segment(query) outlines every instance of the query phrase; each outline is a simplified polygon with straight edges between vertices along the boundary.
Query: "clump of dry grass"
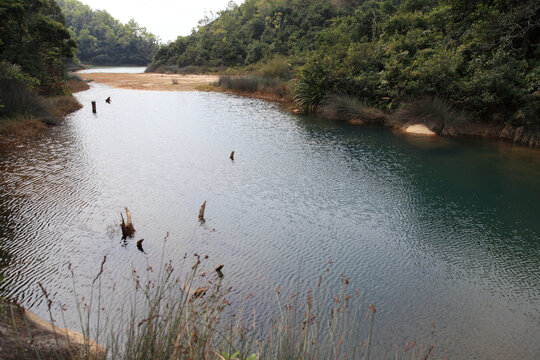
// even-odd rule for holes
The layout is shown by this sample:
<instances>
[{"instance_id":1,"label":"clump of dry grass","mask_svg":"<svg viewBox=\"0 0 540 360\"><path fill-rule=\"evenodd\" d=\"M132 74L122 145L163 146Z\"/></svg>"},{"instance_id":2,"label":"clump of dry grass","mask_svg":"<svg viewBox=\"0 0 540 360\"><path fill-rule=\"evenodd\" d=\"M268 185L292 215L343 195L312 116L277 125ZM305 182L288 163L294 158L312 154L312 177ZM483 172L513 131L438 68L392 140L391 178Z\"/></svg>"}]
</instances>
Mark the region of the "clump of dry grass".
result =
<instances>
[{"instance_id":1,"label":"clump of dry grass","mask_svg":"<svg viewBox=\"0 0 540 360\"><path fill-rule=\"evenodd\" d=\"M165 359L169 360L198 359L254 360L261 359L338 359L345 360L378 358L381 354L372 354L371 343L376 310L374 305L366 303L364 294L357 290L349 290L349 279L342 275L339 280L341 285L336 293L332 292L332 280L330 271L303 295L298 293L286 293L278 287L275 292L276 308L269 324L257 327L255 319L246 316L247 302L251 295L247 296L241 304L231 304L228 299L231 288L224 284L223 278L205 268L204 259L197 255L196 263L186 275L177 274L171 262L164 263L155 280L133 272L136 293L130 295L127 305L118 314L104 313L105 318L97 318L97 326L90 326L90 313L100 310L104 303L101 297L100 273L94 280L91 296L84 304L76 301L84 337L92 337L104 345L107 359ZM395 346L395 358L427 359L433 348L423 349L423 335L418 345L414 342L408 342L402 349ZM90 348L82 348L76 355L90 360L95 355ZM150 266L147 271L155 275ZM95 291L99 293L98 297L93 296Z\"/></svg>"},{"instance_id":2,"label":"clump of dry grass","mask_svg":"<svg viewBox=\"0 0 540 360\"><path fill-rule=\"evenodd\" d=\"M46 98L42 100L46 105L49 111L54 114L57 118L61 118L75 111L79 110L82 106L74 96L68 95L59 96Z\"/></svg>"},{"instance_id":3,"label":"clump of dry grass","mask_svg":"<svg viewBox=\"0 0 540 360\"><path fill-rule=\"evenodd\" d=\"M330 266L314 285L305 287L298 282L296 293L275 288L275 312L268 315L269 322L256 322L255 312L247 311L251 293L239 304L230 303L229 298L231 289L207 262L208 257L195 254L194 264L185 256L177 270L171 261L163 262L158 270L148 266L145 274L138 274L136 270L132 270L133 293L122 295L123 305L113 304L111 312L107 304L115 298L114 285L110 294L105 294L100 281L107 262L104 258L99 272L92 282L89 296L81 297L77 290L74 272L69 264L72 275L76 309L80 320L83 344L71 350L70 358L91 360L96 358L140 360L144 359L169 360L199 359L244 360L273 359L296 359L301 360L326 359L354 360L387 357L388 347L383 354L372 354L372 337L376 308L367 302L364 293L349 288L350 279L341 274L336 292ZM423 334L418 342L408 342L402 347L395 346L395 359L428 360L434 346L424 348ZM40 284L48 305L52 323L53 301L44 287ZM96 346L91 338L104 347ZM162 256L166 253L164 245Z\"/></svg>"},{"instance_id":4,"label":"clump of dry grass","mask_svg":"<svg viewBox=\"0 0 540 360\"><path fill-rule=\"evenodd\" d=\"M403 105L392 115L391 122L394 126L405 126L419 124L423 124L438 135L447 136L454 136L458 134L460 128L466 121L464 115L456 110L449 102L437 97L423 99Z\"/></svg>"},{"instance_id":5,"label":"clump of dry grass","mask_svg":"<svg viewBox=\"0 0 540 360\"><path fill-rule=\"evenodd\" d=\"M0 136L6 138L29 137L33 136L42 131L48 126L37 118L29 116L17 116L13 118L0 118Z\"/></svg>"},{"instance_id":6,"label":"clump of dry grass","mask_svg":"<svg viewBox=\"0 0 540 360\"><path fill-rule=\"evenodd\" d=\"M292 92L289 84L278 77L266 77L255 74L251 74L247 75L221 75L215 85L225 89L250 93L260 92L273 94L283 98L290 97Z\"/></svg>"},{"instance_id":7,"label":"clump of dry grass","mask_svg":"<svg viewBox=\"0 0 540 360\"><path fill-rule=\"evenodd\" d=\"M386 117L385 113L378 109L368 106L363 102L356 98L348 95L339 95L335 94L325 99L322 105L320 105L318 111L323 117L334 120L342 120L355 121L365 123L383 123Z\"/></svg>"},{"instance_id":8,"label":"clump of dry grass","mask_svg":"<svg viewBox=\"0 0 540 360\"><path fill-rule=\"evenodd\" d=\"M22 113L14 113L10 116L0 117L0 136L6 139L26 137L32 137L46 129L48 125L58 125L63 117L83 107L74 96L67 95L47 98L32 98L30 103L31 107Z\"/></svg>"},{"instance_id":9,"label":"clump of dry grass","mask_svg":"<svg viewBox=\"0 0 540 360\"><path fill-rule=\"evenodd\" d=\"M88 82L85 81L79 78L71 78L67 80L67 85L72 93L75 93L83 91L88 90L90 86L89 86Z\"/></svg>"}]
</instances>

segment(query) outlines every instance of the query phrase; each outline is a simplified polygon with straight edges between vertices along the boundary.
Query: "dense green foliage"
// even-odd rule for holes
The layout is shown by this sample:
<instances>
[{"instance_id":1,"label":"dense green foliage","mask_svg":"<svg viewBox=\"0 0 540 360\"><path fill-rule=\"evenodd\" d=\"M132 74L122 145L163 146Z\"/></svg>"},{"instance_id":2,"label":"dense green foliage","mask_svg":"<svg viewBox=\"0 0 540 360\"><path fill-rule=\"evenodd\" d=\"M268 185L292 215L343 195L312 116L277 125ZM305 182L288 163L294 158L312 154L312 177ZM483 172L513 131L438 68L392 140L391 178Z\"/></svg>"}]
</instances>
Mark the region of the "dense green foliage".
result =
<instances>
[{"instance_id":1,"label":"dense green foliage","mask_svg":"<svg viewBox=\"0 0 540 360\"><path fill-rule=\"evenodd\" d=\"M53 0L0 0L0 61L3 61L0 76L2 80L2 94L0 99L8 96L4 93L7 82L12 82L36 91L41 94L48 95L54 95L66 93L64 64L64 59L73 57L72 52L75 44L65 26L64 17L58 5ZM12 67L11 63L17 65Z\"/></svg>"},{"instance_id":2,"label":"dense green foliage","mask_svg":"<svg viewBox=\"0 0 540 360\"><path fill-rule=\"evenodd\" d=\"M205 19L201 21L197 31L186 37L180 37L175 41L160 48L154 58L152 66L155 68L161 65L174 65L183 66L192 65L218 67L223 66L235 66L251 64L275 54L295 56L313 48L315 37L318 32L329 25L329 21L336 16L337 11L328 0L246 0L240 7L231 2L225 11L219 12L219 16L216 20Z\"/></svg>"},{"instance_id":3,"label":"dense green foliage","mask_svg":"<svg viewBox=\"0 0 540 360\"><path fill-rule=\"evenodd\" d=\"M103 10L93 10L89 7L76 0L57 0L66 18L66 24L78 46L77 55L82 62L94 64L109 65L120 65L124 64L135 65L148 65L157 47L157 40L155 36L147 31L145 27L141 27L132 19L126 24L122 24L107 12Z\"/></svg>"},{"instance_id":4,"label":"dense green foliage","mask_svg":"<svg viewBox=\"0 0 540 360\"><path fill-rule=\"evenodd\" d=\"M540 110L539 76L540 72L540 3L533 1L473 1L451 0L445 1L411 0L398 2L372 0L364 3L349 15L335 19L331 27L318 33L316 50L309 54L306 65L302 71L299 87L306 87L318 96L312 95L314 106L330 93L347 93L386 110L395 110L401 103L437 96L464 110L477 119L499 123L511 122L517 125L538 125Z\"/></svg>"},{"instance_id":5,"label":"dense green foliage","mask_svg":"<svg viewBox=\"0 0 540 360\"><path fill-rule=\"evenodd\" d=\"M331 0L246 0L240 7L232 4L213 21L203 21L196 32L160 48L153 59L153 70L165 65L186 66L239 67L266 60L277 54L286 55L297 71L296 99L305 109L314 110L336 94L342 94L391 113L402 104L435 97L441 98L452 107L462 109L474 119L496 123L535 126L540 125L540 2L533 0L497 0L491 1L469 0Z\"/></svg>"}]
</instances>

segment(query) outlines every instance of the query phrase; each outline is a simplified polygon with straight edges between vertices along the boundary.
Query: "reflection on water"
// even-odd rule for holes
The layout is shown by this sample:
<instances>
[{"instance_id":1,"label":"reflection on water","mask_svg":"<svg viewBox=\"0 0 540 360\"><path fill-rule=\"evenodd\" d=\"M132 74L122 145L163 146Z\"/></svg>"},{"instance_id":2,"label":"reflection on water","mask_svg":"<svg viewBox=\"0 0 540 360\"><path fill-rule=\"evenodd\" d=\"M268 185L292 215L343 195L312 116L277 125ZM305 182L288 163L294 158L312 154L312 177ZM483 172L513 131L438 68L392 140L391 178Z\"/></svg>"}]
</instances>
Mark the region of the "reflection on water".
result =
<instances>
[{"instance_id":1,"label":"reflection on water","mask_svg":"<svg viewBox=\"0 0 540 360\"><path fill-rule=\"evenodd\" d=\"M93 67L85 69L78 71L78 73L144 73L146 67L127 67L124 66L120 67Z\"/></svg>"},{"instance_id":2,"label":"reflection on water","mask_svg":"<svg viewBox=\"0 0 540 360\"><path fill-rule=\"evenodd\" d=\"M89 91L77 94L84 107L39 143L22 144L14 151L3 150L0 160L0 244L11 256L2 290L44 317L47 309L36 284L41 280L61 305L74 303L67 263L71 261L84 294L106 254L105 284L116 283L120 293L130 291L128 280L132 268L142 269L160 262L165 234L169 233L165 258L179 264L186 254L208 254L210 263L225 264L225 277L235 287L234 297L254 293L253 305L261 318L272 308L274 287L291 288L299 275L305 284L315 282L332 259L336 278L342 273L351 277L351 287L364 289L377 308L375 332L377 346L401 342L419 333L422 324L436 326L434 357L493 359L517 358L536 359L540 353L537 335L540 331L540 157L535 151L491 141L420 138L397 135L381 128L359 127L285 113L275 104L220 94L188 92L149 92L114 89L96 84ZM124 205L132 212L137 236L123 244L118 224ZM91 115L90 101L110 96L115 102L100 107L97 115ZM207 200L205 225L198 224L197 215L202 201ZM144 253L137 248L136 240L144 238ZM67 321L76 329L77 319ZM235 150L234 163L228 157Z\"/></svg>"}]
</instances>

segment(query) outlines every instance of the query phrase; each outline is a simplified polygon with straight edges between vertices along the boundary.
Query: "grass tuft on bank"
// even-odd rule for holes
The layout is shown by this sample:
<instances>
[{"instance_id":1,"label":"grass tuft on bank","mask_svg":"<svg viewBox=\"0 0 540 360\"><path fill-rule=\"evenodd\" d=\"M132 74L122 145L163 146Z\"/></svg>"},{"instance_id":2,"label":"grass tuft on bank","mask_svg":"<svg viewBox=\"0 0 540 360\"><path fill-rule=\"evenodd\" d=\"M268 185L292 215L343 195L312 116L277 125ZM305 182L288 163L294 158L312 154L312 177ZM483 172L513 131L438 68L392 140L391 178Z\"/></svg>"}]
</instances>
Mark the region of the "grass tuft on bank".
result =
<instances>
[{"instance_id":1,"label":"grass tuft on bank","mask_svg":"<svg viewBox=\"0 0 540 360\"><path fill-rule=\"evenodd\" d=\"M386 114L380 110L367 105L362 101L352 96L335 94L326 98L323 102L318 111L323 117L334 120L345 120L363 123L384 123L386 118Z\"/></svg>"},{"instance_id":2,"label":"grass tuft on bank","mask_svg":"<svg viewBox=\"0 0 540 360\"><path fill-rule=\"evenodd\" d=\"M410 103L403 104L391 117L391 123L397 126L406 126L418 124L423 124L438 135L447 136L454 136L458 134L460 130L466 122L464 115L456 110L448 101L437 97L421 99Z\"/></svg>"},{"instance_id":3,"label":"grass tuft on bank","mask_svg":"<svg viewBox=\"0 0 540 360\"><path fill-rule=\"evenodd\" d=\"M224 89L246 93L254 93L259 92L272 94L277 96L280 98L286 98L290 97L291 91L289 84L281 79L276 77L266 77L256 74L251 74L247 75L222 75L215 85Z\"/></svg>"}]
</instances>

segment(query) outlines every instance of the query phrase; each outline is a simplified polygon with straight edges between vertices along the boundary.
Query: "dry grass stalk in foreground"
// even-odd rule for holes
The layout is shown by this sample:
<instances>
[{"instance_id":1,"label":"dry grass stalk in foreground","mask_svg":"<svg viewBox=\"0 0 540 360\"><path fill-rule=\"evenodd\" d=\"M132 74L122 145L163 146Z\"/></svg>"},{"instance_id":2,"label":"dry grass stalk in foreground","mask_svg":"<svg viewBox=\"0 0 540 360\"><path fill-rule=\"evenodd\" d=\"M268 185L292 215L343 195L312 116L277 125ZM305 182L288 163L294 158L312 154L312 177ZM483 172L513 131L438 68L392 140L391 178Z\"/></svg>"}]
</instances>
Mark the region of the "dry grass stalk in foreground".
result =
<instances>
[{"instance_id":1,"label":"dry grass stalk in foreground","mask_svg":"<svg viewBox=\"0 0 540 360\"><path fill-rule=\"evenodd\" d=\"M366 304L365 296L358 291L350 291L348 278L341 276L339 290L334 294L330 269L303 297L298 293L285 295L280 288L276 289L276 308L269 324L256 322L256 313L246 312L249 295L239 304L234 305L228 300L231 290L206 262L207 257L195 254L197 262L191 267L185 256L179 270L174 269L172 262L164 263L157 271L148 265L145 278L134 270L132 277L134 289L130 296L121 295L125 302L124 307L107 310L106 302L115 298L113 293L106 295L102 292L101 278L104 268L105 258L98 274L93 280L90 294L86 299L76 296L76 307L81 324L83 338L91 337L104 346L107 359L142 359L216 359L239 360L274 359L336 359L345 360L379 358L387 355L373 354L371 346L376 307ZM423 335L417 347L416 342L409 343L402 349L395 347L395 359L428 359L433 348L423 349ZM87 360L96 355L88 344L77 350L76 355ZM196 296L198 289L205 290ZM73 291L77 294L75 280Z\"/></svg>"}]
</instances>

